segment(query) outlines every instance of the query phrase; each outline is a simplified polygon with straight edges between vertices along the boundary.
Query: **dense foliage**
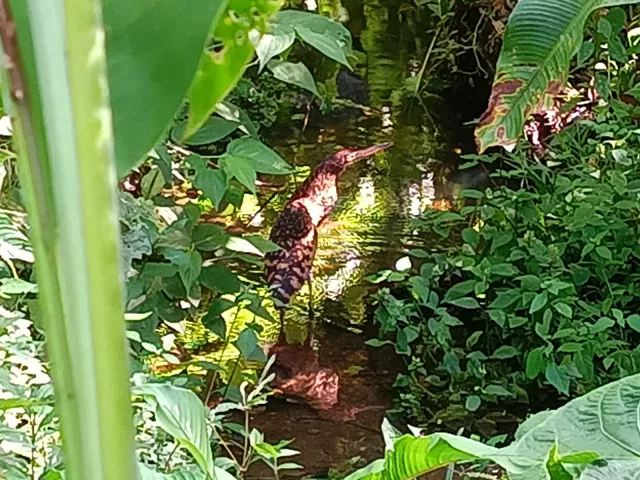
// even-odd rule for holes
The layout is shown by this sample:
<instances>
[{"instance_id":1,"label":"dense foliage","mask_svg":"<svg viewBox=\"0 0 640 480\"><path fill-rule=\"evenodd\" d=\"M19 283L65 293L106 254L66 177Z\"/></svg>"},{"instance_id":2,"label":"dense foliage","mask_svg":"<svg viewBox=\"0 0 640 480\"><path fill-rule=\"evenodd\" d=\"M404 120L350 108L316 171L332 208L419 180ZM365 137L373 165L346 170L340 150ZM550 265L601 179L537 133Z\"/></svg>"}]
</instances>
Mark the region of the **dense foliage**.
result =
<instances>
[{"instance_id":1,"label":"dense foliage","mask_svg":"<svg viewBox=\"0 0 640 480\"><path fill-rule=\"evenodd\" d=\"M638 194L638 163L633 153L638 147L636 135L620 115L629 115L625 110L613 114L608 107L595 119L558 137L553 150L558 153L551 165L531 161L524 151L505 157L478 157L468 164L496 170L491 179L503 185L483 191L463 189L460 193L464 203L458 212L428 212L416 225L425 235L433 233L440 239L430 252L423 249L410 250L416 274L403 273L412 296L404 299L398 290L386 288L377 293L380 306L375 316L383 331L396 333L396 351L408 357L410 375L399 378L396 386L408 389L401 402L419 419L450 423L467 417L483 423L481 412L491 413L493 404L529 403L532 397L541 402L540 386L549 384L565 397L573 393L582 394L596 386L638 371L637 335L640 330L638 278L635 265L640 251L637 228ZM546 400L554 404L553 395Z\"/></svg>"},{"instance_id":2,"label":"dense foliage","mask_svg":"<svg viewBox=\"0 0 640 480\"><path fill-rule=\"evenodd\" d=\"M367 28L357 40L367 56L353 47L340 2L318 2L321 15L293 8L279 11L279 1L232 1L195 4L184 17L146 2L104 1L108 72L115 136L115 158L121 181L117 198L126 289L125 310L139 466L142 479L243 479L259 461L275 479L302 467L288 459L297 455L286 438L269 443L251 424L251 414L266 404L274 374L263 344L278 337L269 292L258 276L264 254L280 247L249 231L246 210L259 213L259 186L277 190L286 176L299 184L309 170L291 165L268 145L266 129L283 124L305 130L312 113L337 113L343 105L392 122L419 103L421 123L439 123L430 111L436 97L455 84L467 88L489 74L512 1L428 0L398 7L395 21L384 6L365 1ZM547 32L554 7L538 0L521 0L505 40L507 46L498 64L494 95L505 80L524 82L519 91L491 97L489 121L480 123L488 144L513 145L533 112L559 118L588 104L576 126L554 124L550 135L533 149L522 141L513 152L466 156L461 169L490 177L490 185L455 192L450 211L429 210L414 221L412 244L395 266L372 277L379 335L367 344L392 347L408 366L395 380L396 414L403 421L491 438L487 444L442 433L420 438L401 436L386 423L387 458L350 478L409 478L453 463L478 460L497 463L510 478L595 479L615 472L636 472L637 428L619 435L616 429L635 422L639 370L640 298L638 213L640 209L640 140L637 127L639 91L636 59L640 43L632 8L591 11L618 2L574 0ZM63 460L60 430L82 444L81 432L66 429L58 414L69 398L58 393L54 400L50 374L56 379L44 350L47 337L50 357L61 344L80 359L89 359L84 341L70 342L50 328L64 322L39 302L50 283L35 284L34 249L40 241L40 254L58 255L57 235L73 222L44 231L36 213L52 211L54 220L75 218L56 203L43 201L28 175L18 182L12 132L3 128L1 145L0 284L0 477L52 480L71 476L69 464L80 470L77 458ZM411 58L380 55L389 24L410 33ZM577 86L588 90L590 73L599 98L583 103L571 91L559 112L551 102L570 73ZM52 175L47 155L40 171L47 195L67 189L66 180L92 190L83 176ZM580 397L554 413L539 413L520 426L511 445L497 449L528 414ZM61 309L75 335L83 319ZM21 206L26 196L32 209L31 230ZM156 42L167 41L174 47L159 57ZM148 94L147 68L154 71L153 91ZM78 142L94 146L95 130ZM536 58L520 65L514 52ZM605 409L592 408L602 398L611 400ZM65 297L65 306L88 299ZM141 46L134 55L126 48L130 42ZM580 45L585 20L589 39ZM535 27L523 35L522 21ZM576 53L575 73L567 67ZM370 90L359 78L366 71Z\"/></svg>"},{"instance_id":3,"label":"dense foliage","mask_svg":"<svg viewBox=\"0 0 640 480\"><path fill-rule=\"evenodd\" d=\"M590 118L554 137L543 158L538 160L539 152L522 145L512 154L469 155L462 168L491 175L486 190L460 190L455 211L429 211L415 223L428 247L409 250L411 270L399 272L384 271L371 280L392 282L377 293L379 305L376 315L383 336L370 344L384 344L393 332L396 351L407 358L408 371L395 382L400 392L399 409L420 422L444 424L453 429L464 425L487 436L503 432L534 403L539 408L557 405L561 399L582 394L604 383L638 372L638 277L635 265L640 251L637 240L638 184L638 138L634 120L638 108L628 98L634 94L633 58L624 47L616 56L615 75L596 74L596 84L601 100ZM626 13L617 8L594 22L593 38L578 62L614 61L609 55L616 50L594 50L593 43L618 41ZM507 415L496 413L496 404L506 409Z\"/></svg>"}]
</instances>

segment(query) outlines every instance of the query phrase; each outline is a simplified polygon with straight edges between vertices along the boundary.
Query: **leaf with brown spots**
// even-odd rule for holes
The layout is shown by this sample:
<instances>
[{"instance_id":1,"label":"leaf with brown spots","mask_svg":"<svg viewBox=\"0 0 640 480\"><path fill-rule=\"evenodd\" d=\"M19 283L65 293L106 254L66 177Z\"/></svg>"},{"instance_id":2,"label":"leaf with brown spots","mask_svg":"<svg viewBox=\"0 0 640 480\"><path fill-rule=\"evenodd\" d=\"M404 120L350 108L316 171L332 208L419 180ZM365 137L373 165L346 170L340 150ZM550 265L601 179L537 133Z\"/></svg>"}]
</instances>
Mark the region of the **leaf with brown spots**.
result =
<instances>
[{"instance_id":1,"label":"leaf with brown spots","mask_svg":"<svg viewBox=\"0 0 640 480\"><path fill-rule=\"evenodd\" d=\"M498 63L492 91L488 107L477 125L475 133L477 148L480 153L493 146L513 147L523 133L525 123L528 118L551 107L555 96L561 92L566 82L571 58L578 52L582 42L584 25L591 12L598 8L638 2L633 0L520 0L513 11L505 33L503 46Z\"/></svg>"}]
</instances>

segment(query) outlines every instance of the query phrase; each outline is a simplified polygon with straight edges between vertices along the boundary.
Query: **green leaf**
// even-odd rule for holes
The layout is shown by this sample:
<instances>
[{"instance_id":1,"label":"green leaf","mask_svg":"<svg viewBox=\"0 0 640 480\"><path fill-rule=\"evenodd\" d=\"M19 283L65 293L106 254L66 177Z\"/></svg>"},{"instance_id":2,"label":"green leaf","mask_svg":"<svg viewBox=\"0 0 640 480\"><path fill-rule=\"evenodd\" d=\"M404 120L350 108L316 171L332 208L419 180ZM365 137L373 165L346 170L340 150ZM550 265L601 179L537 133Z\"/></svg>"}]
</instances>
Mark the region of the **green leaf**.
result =
<instances>
[{"instance_id":1,"label":"green leaf","mask_svg":"<svg viewBox=\"0 0 640 480\"><path fill-rule=\"evenodd\" d=\"M598 255L602 258L606 260L612 260L612 253L610 249L608 247L604 246L597 246L595 250Z\"/></svg>"},{"instance_id":2,"label":"green leaf","mask_svg":"<svg viewBox=\"0 0 640 480\"><path fill-rule=\"evenodd\" d=\"M263 350L260 345L256 332L250 328L245 328L240 334L238 338L234 343L234 344L241 354L243 358L249 361L267 362L267 358Z\"/></svg>"},{"instance_id":3,"label":"green leaf","mask_svg":"<svg viewBox=\"0 0 640 480\"><path fill-rule=\"evenodd\" d=\"M535 296L530 306L529 313L532 314L542 309L547 305L548 299L548 291L543 291Z\"/></svg>"},{"instance_id":4,"label":"green leaf","mask_svg":"<svg viewBox=\"0 0 640 480\"><path fill-rule=\"evenodd\" d=\"M265 174L284 175L290 174L296 172L278 154L259 141L249 137L242 138L233 140L227 147L227 154L236 157L245 157L251 160L253 168L257 172Z\"/></svg>"},{"instance_id":5,"label":"green leaf","mask_svg":"<svg viewBox=\"0 0 640 480\"><path fill-rule=\"evenodd\" d=\"M478 199L482 199L485 195L482 191L470 189L465 189L460 192L460 195L465 198Z\"/></svg>"},{"instance_id":6,"label":"green leaf","mask_svg":"<svg viewBox=\"0 0 640 480\"><path fill-rule=\"evenodd\" d=\"M592 40L590 40L582 43L577 57L577 61L578 65L582 66L594 54L595 50L595 46Z\"/></svg>"},{"instance_id":7,"label":"green leaf","mask_svg":"<svg viewBox=\"0 0 640 480\"><path fill-rule=\"evenodd\" d=\"M208 252L213 251L225 245L228 241L230 237L222 226L211 224L199 224L194 227L191 240L192 240L194 246L199 250Z\"/></svg>"},{"instance_id":8,"label":"green leaf","mask_svg":"<svg viewBox=\"0 0 640 480\"><path fill-rule=\"evenodd\" d=\"M491 274L499 276L510 277L518 275L519 273L518 269L512 265L507 263L502 263L500 264L496 264L491 266Z\"/></svg>"},{"instance_id":9,"label":"green leaf","mask_svg":"<svg viewBox=\"0 0 640 480\"><path fill-rule=\"evenodd\" d=\"M156 419L160 426L164 430L189 451L203 471L213 478L217 478L206 424L206 416L204 406L196 394L189 390L172 386L174 385L166 384L147 384L139 386L133 388L132 393L143 397L154 409Z\"/></svg>"},{"instance_id":10,"label":"green leaf","mask_svg":"<svg viewBox=\"0 0 640 480\"><path fill-rule=\"evenodd\" d=\"M501 310L507 308L513 304L521 298L521 293L517 290L512 289L504 292L500 292L497 297L489 306L489 308Z\"/></svg>"},{"instance_id":11,"label":"green leaf","mask_svg":"<svg viewBox=\"0 0 640 480\"><path fill-rule=\"evenodd\" d=\"M297 86L306 90L319 97L319 94L313 76L306 66L302 62L295 63L272 60L267 66L276 78L287 83Z\"/></svg>"},{"instance_id":12,"label":"green leaf","mask_svg":"<svg viewBox=\"0 0 640 480\"><path fill-rule=\"evenodd\" d=\"M281 247L269 240L259 235L248 235L243 238L249 242L263 254L264 254L281 250Z\"/></svg>"},{"instance_id":13,"label":"green leaf","mask_svg":"<svg viewBox=\"0 0 640 480\"><path fill-rule=\"evenodd\" d=\"M478 232L471 228L465 228L462 232L462 239L468 244L475 248L476 248L480 240L480 236Z\"/></svg>"},{"instance_id":14,"label":"green leaf","mask_svg":"<svg viewBox=\"0 0 640 480\"><path fill-rule=\"evenodd\" d=\"M224 119L235 123L239 123L240 130L254 138L259 138L258 128L245 111L233 104L227 101L221 101L216 107L216 114L217 114Z\"/></svg>"},{"instance_id":15,"label":"green leaf","mask_svg":"<svg viewBox=\"0 0 640 480\"><path fill-rule=\"evenodd\" d=\"M568 305L564 303L560 302L553 305L553 306L560 314L566 316L564 317L572 318L573 316L573 309Z\"/></svg>"},{"instance_id":16,"label":"green leaf","mask_svg":"<svg viewBox=\"0 0 640 480\"><path fill-rule=\"evenodd\" d=\"M256 53L259 60L259 71L260 73L271 59L287 50L293 43L295 39L295 33L291 27L276 24L274 24L272 32L263 35L256 49Z\"/></svg>"},{"instance_id":17,"label":"green leaf","mask_svg":"<svg viewBox=\"0 0 640 480\"><path fill-rule=\"evenodd\" d=\"M611 460L606 462L606 464L599 464L589 465L585 470L580 477L580 480L637 480L640 476L640 462L632 460Z\"/></svg>"},{"instance_id":18,"label":"green leaf","mask_svg":"<svg viewBox=\"0 0 640 480\"><path fill-rule=\"evenodd\" d=\"M212 144L226 137L242 125L240 122L232 121L216 116L212 116L206 120L199 130L190 137L184 141L185 144L191 146L199 146ZM177 125L172 131L172 141L179 143L183 142L186 126L184 122Z\"/></svg>"},{"instance_id":19,"label":"green leaf","mask_svg":"<svg viewBox=\"0 0 640 480\"><path fill-rule=\"evenodd\" d=\"M140 480L206 480L206 475L201 471L186 471L182 470L178 472L168 473L162 473L154 471L144 464L139 463ZM216 480L227 480L229 477L216 476ZM216 467L216 475L218 475L218 470ZM230 479L234 479L232 475Z\"/></svg>"},{"instance_id":20,"label":"green leaf","mask_svg":"<svg viewBox=\"0 0 640 480\"><path fill-rule=\"evenodd\" d=\"M0 214L0 258L7 260L19 260L30 263L34 262L34 255L28 238L20 229L9 215L5 214ZM0 187L2 182L0 178Z\"/></svg>"},{"instance_id":21,"label":"green leaf","mask_svg":"<svg viewBox=\"0 0 640 480\"><path fill-rule=\"evenodd\" d=\"M497 359L507 359L512 358L518 355L519 351L513 346L504 345L500 347L493 353L492 358Z\"/></svg>"},{"instance_id":22,"label":"green leaf","mask_svg":"<svg viewBox=\"0 0 640 480\"><path fill-rule=\"evenodd\" d=\"M491 249L492 254L498 250L499 248L504 246L510 243L513 238L513 234L510 232L498 232L493 238Z\"/></svg>"},{"instance_id":23,"label":"green leaf","mask_svg":"<svg viewBox=\"0 0 640 480\"><path fill-rule=\"evenodd\" d=\"M277 11L279 4L271 1L257 2L247 2L235 0L229 0L228 7L215 27L214 33L215 49L209 50L201 57L195 77L188 94L189 104L189 117L185 133L187 137L197 132L239 80L253 54L254 46L251 39L266 32L266 18ZM190 30L186 28L182 32Z\"/></svg>"},{"instance_id":24,"label":"green leaf","mask_svg":"<svg viewBox=\"0 0 640 480\"><path fill-rule=\"evenodd\" d=\"M407 252L407 254L415 258L426 259L424 258L429 258L430 254L426 251L423 249L412 249Z\"/></svg>"},{"instance_id":25,"label":"green leaf","mask_svg":"<svg viewBox=\"0 0 640 480\"><path fill-rule=\"evenodd\" d=\"M279 26L293 28L296 34L301 40L315 48L328 57L346 66L347 68L352 69L347 59L351 52L351 33L341 24L323 16L306 12L295 10L286 10L278 13L276 17L276 22Z\"/></svg>"},{"instance_id":26,"label":"green leaf","mask_svg":"<svg viewBox=\"0 0 640 480\"><path fill-rule=\"evenodd\" d=\"M0 295L23 295L31 293L37 293L38 289L37 285L33 283L28 282L19 278L9 278L0 280Z\"/></svg>"},{"instance_id":27,"label":"green leaf","mask_svg":"<svg viewBox=\"0 0 640 480\"><path fill-rule=\"evenodd\" d=\"M257 174L253 167L251 160L245 157L225 156L221 159L221 166L229 179L234 178L234 177L252 193L256 194L256 186Z\"/></svg>"},{"instance_id":28,"label":"green leaf","mask_svg":"<svg viewBox=\"0 0 640 480\"><path fill-rule=\"evenodd\" d=\"M475 280L467 280L459 283L450 288L445 295L444 300L446 302L450 302L458 299L465 296L469 293L474 291L475 286L478 282Z\"/></svg>"},{"instance_id":29,"label":"green leaf","mask_svg":"<svg viewBox=\"0 0 640 480\"><path fill-rule=\"evenodd\" d=\"M475 332L468 337L466 341L467 348L471 349L478 341L483 334L484 332L481 330Z\"/></svg>"},{"instance_id":30,"label":"green leaf","mask_svg":"<svg viewBox=\"0 0 640 480\"><path fill-rule=\"evenodd\" d=\"M227 332L226 323L221 314L234 307L234 302L218 297L212 303L206 315L202 319L203 325L223 340L227 338Z\"/></svg>"},{"instance_id":31,"label":"green leaf","mask_svg":"<svg viewBox=\"0 0 640 480\"><path fill-rule=\"evenodd\" d=\"M636 421L637 410L640 406L640 375L635 375L594 390L556 410L541 412L531 417L521 425L516 434L516 439L511 445L498 449L467 438L441 433L437 433L423 437L402 436L394 441L393 449L388 448L383 463L378 462L349 476L346 480L405 480L416 478L452 463L490 460L502 467L510 480L548 479L547 464L553 445L558 444L557 455L561 461L582 455L585 462L594 456L587 452L596 452L602 461L599 465L607 465L630 462L622 468L587 478L591 480L635 479L635 476L625 477L625 472L637 470L631 464L640 466L637 447L640 443L640 429ZM597 469L608 467L589 466L586 472L595 473Z\"/></svg>"},{"instance_id":32,"label":"green leaf","mask_svg":"<svg viewBox=\"0 0 640 480\"><path fill-rule=\"evenodd\" d=\"M178 266L179 270L179 274L187 292L189 292L200 275L202 267L202 258L199 252L193 250L187 257L188 260Z\"/></svg>"},{"instance_id":33,"label":"green leaf","mask_svg":"<svg viewBox=\"0 0 640 480\"><path fill-rule=\"evenodd\" d=\"M162 0L143 0L139 1L105 0L103 4L103 15L105 24L108 70L109 93L113 114L117 171L120 178L128 173L147 153L157 142L171 121L182 102L196 71L210 27L221 14L226 4L223 0L195 0L186 8L178 2Z\"/></svg>"},{"instance_id":34,"label":"green leaf","mask_svg":"<svg viewBox=\"0 0 640 480\"><path fill-rule=\"evenodd\" d=\"M487 386L484 390L485 394L492 395L499 397L512 397L515 395L500 385L493 384Z\"/></svg>"},{"instance_id":35,"label":"green leaf","mask_svg":"<svg viewBox=\"0 0 640 480\"><path fill-rule=\"evenodd\" d=\"M477 309L481 307L475 298L468 297L465 297L454 300L451 300L446 303L466 309Z\"/></svg>"},{"instance_id":36,"label":"green leaf","mask_svg":"<svg viewBox=\"0 0 640 480\"><path fill-rule=\"evenodd\" d=\"M526 363L525 371L526 375L529 379L535 379L538 375L544 371L545 364L544 355L545 347L537 347L529 352L527 356Z\"/></svg>"},{"instance_id":37,"label":"green leaf","mask_svg":"<svg viewBox=\"0 0 640 480\"><path fill-rule=\"evenodd\" d=\"M561 393L565 395L569 395L569 390L570 380L566 372L563 368L556 365L556 364L552 362L547 365L545 372L545 376L548 382L552 385Z\"/></svg>"},{"instance_id":38,"label":"green leaf","mask_svg":"<svg viewBox=\"0 0 640 480\"><path fill-rule=\"evenodd\" d=\"M211 290L216 291L222 294L231 294L239 292L242 286L242 283L239 278L224 265L214 265L203 268L200 275L199 280L202 284Z\"/></svg>"},{"instance_id":39,"label":"green leaf","mask_svg":"<svg viewBox=\"0 0 640 480\"><path fill-rule=\"evenodd\" d=\"M467 397L465 404L465 408L471 412L475 412L480 407L481 403L481 398L476 395L471 395Z\"/></svg>"},{"instance_id":40,"label":"green leaf","mask_svg":"<svg viewBox=\"0 0 640 480\"><path fill-rule=\"evenodd\" d=\"M601 317L595 324L590 326L591 333L595 334L609 329L613 327L616 323L613 319L606 317Z\"/></svg>"},{"instance_id":41,"label":"green leaf","mask_svg":"<svg viewBox=\"0 0 640 480\"><path fill-rule=\"evenodd\" d=\"M229 186L229 179L223 170L219 169L209 168L202 158L195 155L193 155L187 158L187 162L196 170L196 176L194 180L194 186L202 190L204 194L212 200L217 210Z\"/></svg>"},{"instance_id":42,"label":"green leaf","mask_svg":"<svg viewBox=\"0 0 640 480\"><path fill-rule=\"evenodd\" d=\"M640 100L640 83L634 85L631 89L626 92L626 94L631 96L635 98L636 100Z\"/></svg>"},{"instance_id":43,"label":"green leaf","mask_svg":"<svg viewBox=\"0 0 640 480\"><path fill-rule=\"evenodd\" d=\"M588 17L594 9L612 5L631 4L633 0L521 0L513 10L504 36L502 50L499 58L488 108L481 118L475 132L479 153L492 146L512 147L522 134L525 120L549 107L554 97L562 91L568 76L570 60L579 49L582 42L584 25Z\"/></svg>"},{"instance_id":44,"label":"green leaf","mask_svg":"<svg viewBox=\"0 0 640 480\"><path fill-rule=\"evenodd\" d=\"M638 314L633 314L627 318L626 321L629 326L630 327L634 330L638 332L640 332L640 315Z\"/></svg>"},{"instance_id":45,"label":"green leaf","mask_svg":"<svg viewBox=\"0 0 640 480\"><path fill-rule=\"evenodd\" d=\"M11 409L18 408L29 409L36 408L44 406L53 406L54 402L53 398L11 398L7 399L0 399L0 411L5 411Z\"/></svg>"}]
</instances>

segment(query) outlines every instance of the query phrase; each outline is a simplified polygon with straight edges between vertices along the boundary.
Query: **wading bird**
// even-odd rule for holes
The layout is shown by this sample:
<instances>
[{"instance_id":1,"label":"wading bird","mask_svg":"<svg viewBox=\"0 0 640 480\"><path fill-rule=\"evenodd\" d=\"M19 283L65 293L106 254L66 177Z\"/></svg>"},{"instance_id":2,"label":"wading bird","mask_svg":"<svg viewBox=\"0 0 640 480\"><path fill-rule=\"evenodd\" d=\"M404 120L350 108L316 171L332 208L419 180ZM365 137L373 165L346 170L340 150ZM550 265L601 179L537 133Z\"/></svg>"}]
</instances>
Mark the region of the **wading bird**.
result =
<instances>
[{"instance_id":1,"label":"wading bird","mask_svg":"<svg viewBox=\"0 0 640 480\"><path fill-rule=\"evenodd\" d=\"M273 297L277 300L276 305L280 312L281 333L284 321L284 310L294 296L311 277L312 269L317 243L317 229L330 214L338 200L337 185L340 177L347 167L362 159L369 157L391 146L390 142L362 149L343 149L325 158L288 201L275 223L270 236L271 241L280 246L281 250L267 254L265 260L265 271L267 282L272 291Z\"/></svg>"}]
</instances>

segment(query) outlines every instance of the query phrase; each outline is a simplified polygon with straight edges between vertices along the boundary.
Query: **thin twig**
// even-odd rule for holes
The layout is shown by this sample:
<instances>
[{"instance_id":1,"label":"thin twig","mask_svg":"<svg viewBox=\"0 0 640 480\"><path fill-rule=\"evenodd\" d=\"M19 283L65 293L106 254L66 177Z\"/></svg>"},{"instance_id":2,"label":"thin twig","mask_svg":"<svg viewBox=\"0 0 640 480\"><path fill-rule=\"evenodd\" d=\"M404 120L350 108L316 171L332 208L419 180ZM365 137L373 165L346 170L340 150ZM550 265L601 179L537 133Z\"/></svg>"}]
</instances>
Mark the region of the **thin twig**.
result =
<instances>
[{"instance_id":1,"label":"thin twig","mask_svg":"<svg viewBox=\"0 0 640 480\"><path fill-rule=\"evenodd\" d=\"M484 69L480 62L480 58L477 51L477 39L480 25L485 16L485 12L483 11L474 30L474 32L472 44L472 48L477 65L480 70L484 75L484 78L488 78L489 76L488 72Z\"/></svg>"},{"instance_id":2,"label":"thin twig","mask_svg":"<svg viewBox=\"0 0 640 480\"><path fill-rule=\"evenodd\" d=\"M230 447L228 443L224 439L221 433L217 431L217 430L214 424L213 429L214 433L217 437L220 444L224 448L227 453L238 467L242 467L241 466Z\"/></svg>"},{"instance_id":3,"label":"thin twig","mask_svg":"<svg viewBox=\"0 0 640 480\"><path fill-rule=\"evenodd\" d=\"M171 460L174 454L178 449L180 445L179 444L177 441L174 447L168 456L165 462L164 466L164 470L166 471L170 471L169 466Z\"/></svg>"},{"instance_id":4,"label":"thin twig","mask_svg":"<svg viewBox=\"0 0 640 480\"><path fill-rule=\"evenodd\" d=\"M436 41L440 33L441 27L438 27L433 37L429 47L417 76L417 79L414 92L414 96L418 95L419 88L426 69L428 63L432 53L435 46Z\"/></svg>"},{"instance_id":5,"label":"thin twig","mask_svg":"<svg viewBox=\"0 0 640 480\"><path fill-rule=\"evenodd\" d=\"M272 193L270 197L262 204L256 212L252 215L247 223L247 226L251 226L251 225L254 220L270 203L277 195L279 192L277 191Z\"/></svg>"}]
</instances>

